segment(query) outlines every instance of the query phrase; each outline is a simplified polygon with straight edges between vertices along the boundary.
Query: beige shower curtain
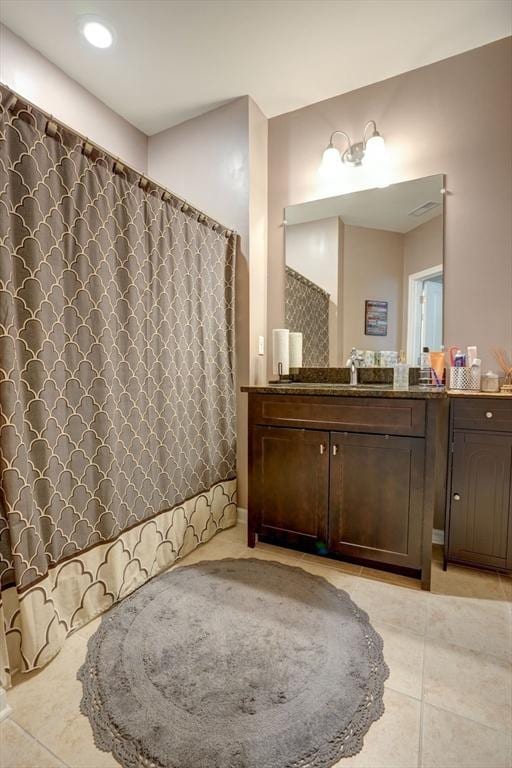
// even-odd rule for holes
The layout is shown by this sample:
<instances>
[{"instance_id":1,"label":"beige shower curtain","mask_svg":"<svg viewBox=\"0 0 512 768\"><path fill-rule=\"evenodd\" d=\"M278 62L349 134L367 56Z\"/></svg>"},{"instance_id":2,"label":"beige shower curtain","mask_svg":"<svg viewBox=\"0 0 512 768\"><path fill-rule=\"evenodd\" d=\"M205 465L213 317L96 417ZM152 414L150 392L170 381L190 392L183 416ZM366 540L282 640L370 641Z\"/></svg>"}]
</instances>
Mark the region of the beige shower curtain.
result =
<instances>
[{"instance_id":1,"label":"beige shower curtain","mask_svg":"<svg viewBox=\"0 0 512 768\"><path fill-rule=\"evenodd\" d=\"M3 628L0 632L1 685L9 685L12 672L40 667L56 654L67 635L236 519L235 420L233 372L233 303L235 236L140 177L1 87L0 168L0 609Z\"/></svg>"}]
</instances>

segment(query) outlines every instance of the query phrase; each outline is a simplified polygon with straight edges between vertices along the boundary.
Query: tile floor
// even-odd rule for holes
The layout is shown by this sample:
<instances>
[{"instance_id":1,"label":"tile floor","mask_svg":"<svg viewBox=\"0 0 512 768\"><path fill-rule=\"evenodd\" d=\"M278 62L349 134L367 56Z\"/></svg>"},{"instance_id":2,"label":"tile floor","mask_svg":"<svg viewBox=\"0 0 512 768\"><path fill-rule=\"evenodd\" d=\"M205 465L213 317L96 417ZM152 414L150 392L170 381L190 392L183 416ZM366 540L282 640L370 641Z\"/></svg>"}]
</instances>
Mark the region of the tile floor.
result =
<instances>
[{"instance_id":1,"label":"tile floor","mask_svg":"<svg viewBox=\"0 0 512 768\"><path fill-rule=\"evenodd\" d=\"M434 553L432 593L425 593L407 579L347 564L340 564L261 544L251 551L245 545L245 527L240 525L220 534L183 560L184 565L203 559L228 557L252 557L281 560L321 575L350 593L355 602L365 609L384 640L384 654L391 671L385 690L385 714L368 732L361 754L340 761L337 768L512 768L511 726L512 722L512 578L454 567L443 573L438 549ZM99 624L98 618L71 636L56 659L41 671L20 677L7 696L13 711L9 719L0 724L0 767L6 768L119 768L111 756L95 748L88 720L79 713L81 689L75 675L84 658L87 640Z\"/></svg>"}]
</instances>

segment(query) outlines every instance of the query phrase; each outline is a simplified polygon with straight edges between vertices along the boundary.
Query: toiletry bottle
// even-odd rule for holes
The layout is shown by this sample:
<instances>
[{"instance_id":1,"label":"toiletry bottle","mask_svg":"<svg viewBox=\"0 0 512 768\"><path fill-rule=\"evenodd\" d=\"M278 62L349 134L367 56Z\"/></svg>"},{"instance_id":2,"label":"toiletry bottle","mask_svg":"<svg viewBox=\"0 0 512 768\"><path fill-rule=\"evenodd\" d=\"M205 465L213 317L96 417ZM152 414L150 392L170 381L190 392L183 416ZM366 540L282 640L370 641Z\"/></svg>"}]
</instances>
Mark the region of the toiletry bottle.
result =
<instances>
[{"instance_id":1,"label":"toiletry bottle","mask_svg":"<svg viewBox=\"0 0 512 768\"><path fill-rule=\"evenodd\" d=\"M432 378L434 386L442 386L444 380L445 358L443 351L430 351L430 357L432 373Z\"/></svg>"},{"instance_id":2,"label":"toiletry bottle","mask_svg":"<svg viewBox=\"0 0 512 768\"><path fill-rule=\"evenodd\" d=\"M420 358L420 364L419 387L431 387L431 365L429 348L424 346Z\"/></svg>"},{"instance_id":3,"label":"toiletry bottle","mask_svg":"<svg viewBox=\"0 0 512 768\"><path fill-rule=\"evenodd\" d=\"M478 359L478 354L477 347L475 346L468 346L467 349L467 364L470 368L471 367L476 359Z\"/></svg>"},{"instance_id":4,"label":"toiletry bottle","mask_svg":"<svg viewBox=\"0 0 512 768\"><path fill-rule=\"evenodd\" d=\"M454 359L454 366L457 367L464 367L466 361L465 356L459 348L456 353Z\"/></svg>"},{"instance_id":5,"label":"toiletry bottle","mask_svg":"<svg viewBox=\"0 0 512 768\"><path fill-rule=\"evenodd\" d=\"M407 390L409 387L409 367L405 361L405 356L403 351L400 352L399 361L394 366L393 388L399 390Z\"/></svg>"},{"instance_id":6,"label":"toiletry bottle","mask_svg":"<svg viewBox=\"0 0 512 768\"><path fill-rule=\"evenodd\" d=\"M481 358L474 358L472 363L470 367L470 372L471 388L479 391L481 387Z\"/></svg>"}]
</instances>

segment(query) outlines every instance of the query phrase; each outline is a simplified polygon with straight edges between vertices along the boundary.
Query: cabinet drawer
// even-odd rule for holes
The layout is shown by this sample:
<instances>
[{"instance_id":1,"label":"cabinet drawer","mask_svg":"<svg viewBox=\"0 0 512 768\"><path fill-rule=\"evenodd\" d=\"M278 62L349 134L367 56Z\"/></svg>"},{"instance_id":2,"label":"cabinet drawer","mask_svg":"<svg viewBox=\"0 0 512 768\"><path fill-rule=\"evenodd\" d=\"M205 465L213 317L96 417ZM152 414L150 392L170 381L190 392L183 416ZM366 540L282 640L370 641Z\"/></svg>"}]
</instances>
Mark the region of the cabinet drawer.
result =
<instances>
[{"instance_id":1,"label":"cabinet drawer","mask_svg":"<svg viewBox=\"0 0 512 768\"><path fill-rule=\"evenodd\" d=\"M425 400L402 399L398 400L357 397L329 397L302 395L252 395L251 400L251 419L254 424L289 427L410 436L423 436L425 432Z\"/></svg>"},{"instance_id":2,"label":"cabinet drawer","mask_svg":"<svg viewBox=\"0 0 512 768\"><path fill-rule=\"evenodd\" d=\"M452 399L453 417L453 429L482 430L496 432L512 432L512 399L499 400L498 398L466 398Z\"/></svg>"}]
</instances>

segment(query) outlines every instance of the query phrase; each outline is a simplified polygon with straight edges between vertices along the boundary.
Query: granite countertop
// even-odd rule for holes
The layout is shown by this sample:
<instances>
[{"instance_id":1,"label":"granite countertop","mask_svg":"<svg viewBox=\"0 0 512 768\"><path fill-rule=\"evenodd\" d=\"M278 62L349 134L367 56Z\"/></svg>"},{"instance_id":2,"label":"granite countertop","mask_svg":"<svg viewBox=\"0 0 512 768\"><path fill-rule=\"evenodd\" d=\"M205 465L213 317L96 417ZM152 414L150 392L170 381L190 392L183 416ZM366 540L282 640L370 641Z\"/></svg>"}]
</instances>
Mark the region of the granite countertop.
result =
<instances>
[{"instance_id":1,"label":"granite countertop","mask_svg":"<svg viewBox=\"0 0 512 768\"><path fill-rule=\"evenodd\" d=\"M406 390L395 390L392 385L381 384L377 385L361 385L353 386L337 383L269 383L265 385L242 386L240 391L249 393L262 394L340 396L373 398L420 399L437 399L446 397L447 393L445 387L422 388L418 386L411 386Z\"/></svg>"}]
</instances>

